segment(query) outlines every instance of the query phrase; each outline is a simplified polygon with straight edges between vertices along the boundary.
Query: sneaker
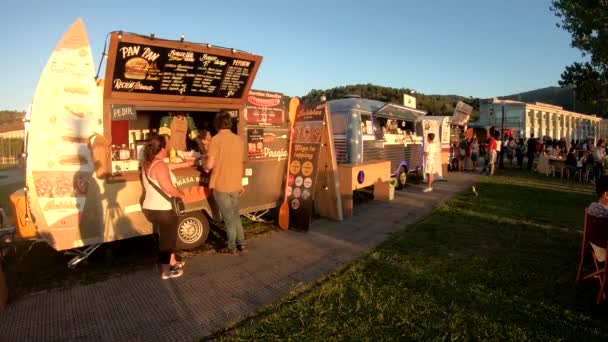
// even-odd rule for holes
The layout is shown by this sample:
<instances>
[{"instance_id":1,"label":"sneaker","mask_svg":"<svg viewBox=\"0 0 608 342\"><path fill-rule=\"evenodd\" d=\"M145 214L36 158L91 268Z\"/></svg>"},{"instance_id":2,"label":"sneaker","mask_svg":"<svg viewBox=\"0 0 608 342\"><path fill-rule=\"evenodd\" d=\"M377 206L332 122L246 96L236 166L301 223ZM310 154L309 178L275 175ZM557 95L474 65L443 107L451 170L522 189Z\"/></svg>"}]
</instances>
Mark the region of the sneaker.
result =
<instances>
[{"instance_id":1,"label":"sneaker","mask_svg":"<svg viewBox=\"0 0 608 342\"><path fill-rule=\"evenodd\" d=\"M237 248L238 251L242 253L247 253L248 251L248 250L245 245L238 245Z\"/></svg>"},{"instance_id":2,"label":"sneaker","mask_svg":"<svg viewBox=\"0 0 608 342\"><path fill-rule=\"evenodd\" d=\"M181 260L182 261L176 261L176 263L172 265L170 265L170 269L172 270L176 270L181 269L185 266L185 261Z\"/></svg>"},{"instance_id":3,"label":"sneaker","mask_svg":"<svg viewBox=\"0 0 608 342\"><path fill-rule=\"evenodd\" d=\"M161 278L164 280L168 280L167 279L180 277L183 273L183 270L179 269L170 269L170 270L161 274Z\"/></svg>"},{"instance_id":4,"label":"sneaker","mask_svg":"<svg viewBox=\"0 0 608 342\"><path fill-rule=\"evenodd\" d=\"M232 255L236 255L237 253L236 249L235 249L224 248L219 251L220 254Z\"/></svg>"},{"instance_id":5,"label":"sneaker","mask_svg":"<svg viewBox=\"0 0 608 342\"><path fill-rule=\"evenodd\" d=\"M433 188L430 188L428 187L422 190L424 191L421 191L426 193L427 192L432 192L433 190Z\"/></svg>"}]
</instances>

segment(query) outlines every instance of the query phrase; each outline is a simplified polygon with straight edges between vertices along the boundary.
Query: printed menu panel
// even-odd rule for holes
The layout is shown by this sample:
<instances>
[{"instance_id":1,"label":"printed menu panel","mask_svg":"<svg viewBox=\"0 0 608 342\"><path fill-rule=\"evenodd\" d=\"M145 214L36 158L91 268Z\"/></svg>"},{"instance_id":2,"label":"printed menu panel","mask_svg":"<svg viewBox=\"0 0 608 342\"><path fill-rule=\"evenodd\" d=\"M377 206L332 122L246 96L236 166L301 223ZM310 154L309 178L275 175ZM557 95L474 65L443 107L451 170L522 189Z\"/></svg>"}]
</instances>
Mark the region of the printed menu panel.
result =
<instances>
[{"instance_id":1,"label":"printed menu panel","mask_svg":"<svg viewBox=\"0 0 608 342\"><path fill-rule=\"evenodd\" d=\"M241 98L248 82L255 65L255 61L186 50L124 42L120 41L117 46L112 87L113 92L122 92L190 96L226 98Z\"/></svg>"},{"instance_id":2,"label":"printed menu panel","mask_svg":"<svg viewBox=\"0 0 608 342\"><path fill-rule=\"evenodd\" d=\"M313 206L313 201L321 144L321 137L326 108L325 105L313 107L302 104L298 107L294 124L292 136L293 141L291 145L291 161L288 166L289 170L289 175L287 181L287 191L286 195L289 203L289 226L299 230L308 230L311 218Z\"/></svg>"},{"instance_id":3,"label":"printed menu panel","mask_svg":"<svg viewBox=\"0 0 608 342\"><path fill-rule=\"evenodd\" d=\"M250 90L247 99L246 113L245 117L248 124L254 124L262 126L277 126L283 124L285 121L286 104L281 93L277 93L265 91Z\"/></svg>"}]
</instances>

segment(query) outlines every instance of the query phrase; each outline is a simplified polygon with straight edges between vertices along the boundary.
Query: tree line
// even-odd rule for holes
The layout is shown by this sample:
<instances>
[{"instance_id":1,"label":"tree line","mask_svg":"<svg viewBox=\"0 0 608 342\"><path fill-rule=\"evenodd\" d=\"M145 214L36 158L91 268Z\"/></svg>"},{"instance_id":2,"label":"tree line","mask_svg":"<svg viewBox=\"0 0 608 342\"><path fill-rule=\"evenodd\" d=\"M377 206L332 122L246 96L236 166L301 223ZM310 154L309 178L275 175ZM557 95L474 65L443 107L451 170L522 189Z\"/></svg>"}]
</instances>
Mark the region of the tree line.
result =
<instances>
[{"instance_id":1,"label":"tree line","mask_svg":"<svg viewBox=\"0 0 608 342\"><path fill-rule=\"evenodd\" d=\"M322 95L325 95L327 100L331 100L343 98L348 95L356 95L362 98L403 105L403 94L408 94L416 98L417 108L427 111L429 115L442 115L449 116L453 114L456 105L458 101L462 101L470 105L474 108L472 115L473 118L477 118L479 114L479 106L480 100L477 98L454 95L428 95L415 92L411 89L407 88L395 88L369 84L357 84L353 85L340 86L323 90L317 89L313 89L307 94L301 98L302 102L311 103L318 102Z\"/></svg>"}]
</instances>

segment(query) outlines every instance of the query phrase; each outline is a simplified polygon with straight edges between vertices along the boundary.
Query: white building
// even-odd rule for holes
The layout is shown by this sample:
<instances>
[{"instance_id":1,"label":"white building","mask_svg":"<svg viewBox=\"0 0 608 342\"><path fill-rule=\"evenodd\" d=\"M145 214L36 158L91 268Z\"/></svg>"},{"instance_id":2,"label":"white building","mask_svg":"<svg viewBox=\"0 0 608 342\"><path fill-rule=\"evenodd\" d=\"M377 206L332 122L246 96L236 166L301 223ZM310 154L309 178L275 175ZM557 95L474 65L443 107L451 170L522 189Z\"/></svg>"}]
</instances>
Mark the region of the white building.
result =
<instances>
[{"instance_id":1,"label":"white building","mask_svg":"<svg viewBox=\"0 0 608 342\"><path fill-rule=\"evenodd\" d=\"M600 132L599 137L605 140L606 142L608 139L608 118L604 118L600 123Z\"/></svg>"},{"instance_id":2,"label":"white building","mask_svg":"<svg viewBox=\"0 0 608 342\"><path fill-rule=\"evenodd\" d=\"M602 119L594 115L588 115L564 110L562 107L538 102L528 103L518 101L493 99L480 104L480 113L478 125L494 126L499 130L502 125L502 116L504 111L504 128L512 130L515 137L528 138L532 132L537 137L547 136L555 139L580 140L590 138L596 140L600 135L600 123Z\"/></svg>"},{"instance_id":3,"label":"white building","mask_svg":"<svg viewBox=\"0 0 608 342\"><path fill-rule=\"evenodd\" d=\"M24 138L24 131L23 124L21 123L15 123L13 124L12 124L0 127L0 139L13 139L17 138L22 139Z\"/></svg>"}]
</instances>

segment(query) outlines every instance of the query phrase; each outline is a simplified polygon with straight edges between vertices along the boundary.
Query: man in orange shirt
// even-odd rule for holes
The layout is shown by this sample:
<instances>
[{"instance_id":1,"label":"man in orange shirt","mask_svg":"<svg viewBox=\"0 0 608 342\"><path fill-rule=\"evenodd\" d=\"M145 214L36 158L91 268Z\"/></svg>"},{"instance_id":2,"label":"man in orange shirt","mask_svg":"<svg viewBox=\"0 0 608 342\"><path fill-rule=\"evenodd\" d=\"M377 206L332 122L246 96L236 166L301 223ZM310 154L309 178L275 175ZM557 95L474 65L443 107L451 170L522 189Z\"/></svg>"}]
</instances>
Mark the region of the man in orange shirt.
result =
<instances>
[{"instance_id":1,"label":"man in orange shirt","mask_svg":"<svg viewBox=\"0 0 608 342\"><path fill-rule=\"evenodd\" d=\"M210 180L209 188L213 190L213 195L217 203L225 224L227 235L227 248L221 252L228 254L236 254L238 249L241 253L246 251L244 234L239 212L239 198L243 192L242 184L245 156L245 148L242 138L231 132L232 122L230 114L226 112L221 112L216 115L215 124L218 133L212 138L207 151L207 161L204 169L207 173L213 169Z\"/></svg>"}]
</instances>

